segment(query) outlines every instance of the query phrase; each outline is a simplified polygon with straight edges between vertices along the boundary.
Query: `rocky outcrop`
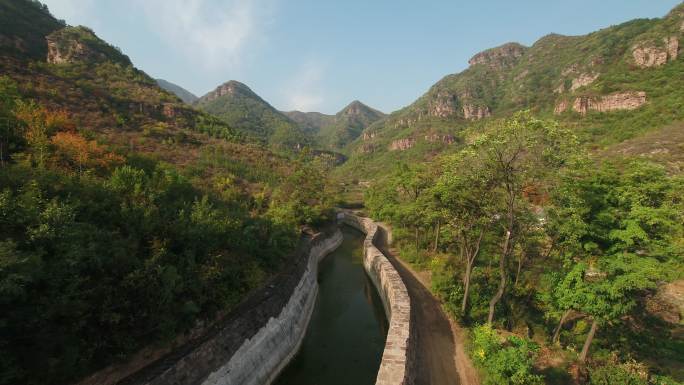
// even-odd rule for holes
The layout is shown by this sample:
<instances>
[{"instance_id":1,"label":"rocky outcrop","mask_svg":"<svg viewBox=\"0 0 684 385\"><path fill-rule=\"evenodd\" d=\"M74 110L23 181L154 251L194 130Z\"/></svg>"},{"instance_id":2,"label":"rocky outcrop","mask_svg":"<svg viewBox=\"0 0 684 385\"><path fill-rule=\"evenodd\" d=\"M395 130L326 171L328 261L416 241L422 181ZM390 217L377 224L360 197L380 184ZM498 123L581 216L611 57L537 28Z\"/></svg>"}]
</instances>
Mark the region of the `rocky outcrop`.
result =
<instances>
[{"instance_id":1,"label":"rocky outcrop","mask_svg":"<svg viewBox=\"0 0 684 385\"><path fill-rule=\"evenodd\" d=\"M647 100L645 92L641 91L638 92L631 91L627 92L620 92L600 97L596 97L582 96L575 99L572 105L572 110L585 116L589 111L608 112L618 110L632 110L640 107L645 104ZM569 106L569 101L563 100L556 105L554 112L558 114L565 112Z\"/></svg>"},{"instance_id":2,"label":"rocky outcrop","mask_svg":"<svg viewBox=\"0 0 684 385\"><path fill-rule=\"evenodd\" d=\"M94 63L98 63L108 61L118 63L125 65L132 65L129 58L121 53L118 49L108 44L97 37L93 31L85 27L65 27L46 36L47 48L47 62L53 64Z\"/></svg>"},{"instance_id":3,"label":"rocky outcrop","mask_svg":"<svg viewBox=\"0 0 684 385\"><path fill-rule=\"evenodd\" d=\"M453 135L445 134L433 134L429 135L425 135L425 140L432 143L437 143L452 144L455 142L455 138Z\"/></svg>"},{"instance_id":4,"label":"rocky outcrop","mask_svg":"<svg viewBox=\"0 0 684 385\"><path fill-rule=\"evenodd\" d=\"M680 280L660 286L654 295L650 296L646 302L646 309L652 314L667 322L674 324L678 324L684 317L684 280Z\"/></svg>"},{"instance_id":5,"label":"rocky outcrop","mask_svg":"<svg viewBox=\"0 0 684 385\"><path fill-rule=\"evenodd\" d=\"M391 142L389 149L392 151L402 151L407 150L411 148L415 145L416 141L414 138L404 138L402 139L398 139Z\"/></svg>"},{"instance_id":6,"label":"rocky outcrop","mask_svg":"<svg viewBox=\"0 0 684 385\"><path fill-rule=\"evenodd\" d=\"M376 150L377 146L375 143L363 143L359 149L358 151L363 154L368 154L373 152Z\"/></svg>"},{"instance_id":7,"label":"rocky outcrop","mask_svg":"<svg viewBox=\"0 0 684 385\"><path fill-rule=\"evenodd\" d=\"M429 103L428 108L428 114L432 116L444 118L456 114L458 107L458 98L457 96L446 91L440 91L434 99Z\"/></svg>"},{"instance_id":8,"label":"rocky outcrop","mask_svg":"<svg viewBox=\"0 0 684 385\"><path fill-rule=\"evenodd\" d=\"M204 103L210 102L227 95L234 96L245 96L249 98L255 98L261 101L261 98L257 95L246 85L235 80L231 80L219 86L213 91L208 93L200 98L199 102Z\"/></svg>"},{"instance_id":9,"label":"rocky outcrop","mask_svg":"<svg viewBox=\"0 0 684 385\"><path fill-rule=\"evenodd\" d=\"M569 102L566 100L560 100L562 101L558 102L556 106L555 105L554 113L558 115L564 112L568 109L569 105Z\"/></svg>"},{"instance_id":10,"label":"rocky outcrop","mask_svg":"<svg viewBox=\"0 0 684 385\"><path fill-rule=\"evenodd\" d=\"M468 62L471 66L480 64L488 66L492 68L499 69L507 68L512 66L524 55L528 48L518 43L507 43L507 44L481 52L473 56Z\"/></svg>"},{"instance_id":11,"label":"rocky outcrop","mask_svg":"<svg viewBox=\"0 0 684 385\"><path fill-rule=\"evenodd\" d=\"M665 64L669 61L672 61L677 59L679 51L679 40L677 36L663 38L663 46L656 45L655 43L642 43L634 47L633 46L632 54L635 64L642 68L657 67Z\"/></svg>"},{"instance_id":12,"label":"rocky outcrop","mask_svg":"<svg viewBox=\"0 0 684 385\"><path fill-rule=\"evenodd\" d=\"M586 86L592 83L599 77L599 73L583 73L576 78L572 79L572 83L570 89L571 91L575 91L581 87Z\"/></svg>"},{"instance_id":13,"label":"rocky outcrop","mask_svg":"<svg viewBox=\"0 0 684 385\"><path fill-rule=\"evenodd\" d=\"M479 120L491 116L490 110L488 106L483 106L468 104L463 104L463 114L465 119L470 120Z\"/></svg>"},{"instance_id":14,"label":"rocky outcrop","mask_svg":"<svg viewBox=\"0 0 684 385\"><path fill-rule=\"evenodd\" d=\"M365 141L371 140L372 139L376 137L376 133L374 132L363 132L362 136L362 140Z\"/></svg>"},{"instance_id":15,"label":"rocky outcrop","mask_svg":"<svg viewBox=\"0 0 684 385\"><path fill-rule=\"evenodd\" d=\"M375 243L379 235L378 225L370 218L361 218L351 214L343 213L340 218L347 224L358 229L366 234L366 238L364 242L364 267L374 285L378 291L384 306L389 323L388 332L381 363L376 380L375 385L413 385L416 379L415 364L415 326L411 320L411 302L406 287L399 274L381 251L376 247Z\"/></svg>"}]
</instances>

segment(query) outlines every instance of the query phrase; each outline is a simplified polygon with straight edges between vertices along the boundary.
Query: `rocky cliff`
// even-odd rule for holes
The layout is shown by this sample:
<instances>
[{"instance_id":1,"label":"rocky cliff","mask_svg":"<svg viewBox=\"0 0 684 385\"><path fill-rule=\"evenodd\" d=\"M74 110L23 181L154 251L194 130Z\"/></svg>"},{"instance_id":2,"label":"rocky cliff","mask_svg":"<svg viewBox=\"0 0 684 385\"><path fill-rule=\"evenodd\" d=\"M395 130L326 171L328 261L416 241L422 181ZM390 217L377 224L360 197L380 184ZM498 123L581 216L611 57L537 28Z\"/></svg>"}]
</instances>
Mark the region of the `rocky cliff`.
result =
<instances>
[{"instance_id":1,"label":"rocky cliff","mask_svg":"<svg viewBox=\"0 0 684 385\"><path fill-rule=\"evenodd\" d=\"M121 53L119 49L110 45L98 38L92 30L86 27L78 26L80 27L66 27L52 33L46 37L47 45L47 63L58 64L89 63L114 62L127 66L131 66L132 64L129 58L125 55Z\"/></svg>"},{"instance_id":2,"label":"rocky cliff","mask_svg":"<svg viewBox=\"0 0 684 385\"><path fill-rule=\"evenodd\" d=\"M468 62L470 66L479 65L485 65L496 69L500 69L514 66L523 55L527 52L528 48L518 43L510 42L495 48L489 49L474 55Z\"/></svg>"},{"instance_id":3,"label":"rocky cliff","mask_svg":"<svg viewBox=\"0 0 684 385\"><path fill-rule=\"evenodd\" d=\"M603 112L607 112L619 110L631 110L636 109L647 103L646 92L641 91L639 92L619 92L608 95L598 97L582 96L576 98L572 104L572 110L585 116L589 111ZM566 111L570 105L568 101L565 100L558 103L554 110L557 115Z\"/></svg>"}]
</instances>

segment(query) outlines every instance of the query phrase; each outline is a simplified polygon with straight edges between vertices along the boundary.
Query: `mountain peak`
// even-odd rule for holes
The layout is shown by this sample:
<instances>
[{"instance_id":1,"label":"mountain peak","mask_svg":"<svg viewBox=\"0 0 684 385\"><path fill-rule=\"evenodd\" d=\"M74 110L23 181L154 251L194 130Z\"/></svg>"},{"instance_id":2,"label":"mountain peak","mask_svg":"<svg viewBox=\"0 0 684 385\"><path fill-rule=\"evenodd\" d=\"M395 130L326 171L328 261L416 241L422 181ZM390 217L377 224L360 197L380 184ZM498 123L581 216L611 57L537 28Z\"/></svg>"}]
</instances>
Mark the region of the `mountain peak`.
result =
<instances>
[{"instance_id":1,"label":"mountain peak","mask_svg":"<svg viewBox=\"0 0 684 385\"><path fill-rule=\"evenodd\" d=\"M246 97L246 98L262 100L259 96L255 93L245 84L235 80L230 80L218 86L215 90L208 93L204 96L200 98L200 102L210 102L227 95L234 97Z\"/></svg>"},{"instance_id":2,"label":"mountain peak","mask_svg":"<svg viewBox=\"0 0 684 385\"><path fill-rule=\"evenodd\" d=\"M471 58L468 63L472 66L474 65L481 64L495 68L504 68L513 66L518 60L529 48L516 42L509 42L494 48L488 49L478 53Z\"/></svg>"},{"instance_id":3,"label":"mountain peak","mask_svg":"<svg viewBox=\"0 0 684 385\"><path fill-rule=\"evenodd\" d=\"M337 116L353 116L370 115L380 117L385 115L381 112L376 110L366 105L358 100L354 100L339 112L338 111Z\"/></svg>"}]
</instances>

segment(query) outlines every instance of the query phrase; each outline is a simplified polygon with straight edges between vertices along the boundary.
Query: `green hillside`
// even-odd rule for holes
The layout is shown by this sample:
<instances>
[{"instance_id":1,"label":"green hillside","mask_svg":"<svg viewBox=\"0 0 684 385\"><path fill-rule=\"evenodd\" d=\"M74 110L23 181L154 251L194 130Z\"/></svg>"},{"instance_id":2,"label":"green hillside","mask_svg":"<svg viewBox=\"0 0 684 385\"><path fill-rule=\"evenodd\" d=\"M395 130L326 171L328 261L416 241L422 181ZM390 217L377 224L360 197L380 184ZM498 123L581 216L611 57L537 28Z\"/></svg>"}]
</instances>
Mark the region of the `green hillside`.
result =
<instances>
[{"instance_id":1,"label":"green hillside","mask_svg":"<svg viewBox=\"0 0 684 385\"><path fill-rule=\"evenodd\" d=\"M246 137L225 122L182 103L143 72L135 68L125 54L102 40L89 28L66 26L55 19L41 3L28 0L0 0L0 384L69 384L111 364L125 361L142 348L168 346L175 338L200 324L208 325L289 264L303 225L315 225L326 217L323 168L306 154L278 153Z\"/></svg>"},{"instance_id":2,"label":"green hillside","mask_svg":"<svg viewBox=\"0 0 684 385\"><path fill-rule=\"evenodd\" d=\"M596 149L639 136L650 130L684 119L683 99L684 93L684 62L682 48L684 5L679 5L662 19L638 19L582 36L563 36L554 34L543 37L530 47L510 43L478 53L469 61L470 67L463 72L444 77L414 103L366 129L365 134L352 145L353 155L347 170L362 170L359 176L376 174L391 159L426 159L446 148L453 148L467 140L470 134L478 132L487 120L509 116L520 109L529 109L541 116L555 117L565 126L575 129L581 140ZM405 151L390 151L394 144Z\"/></svg>"},{"instance_id":3,"label":"green hillside","mask_svg":"<svg viewBox=\"0 0 684 385\"><path fill-rule=\"evenodd\" d=\"M385 114L369 107L358 101L354 101L347 106L335 115L327 115L315 112L304 112L296 111L284 112L289 118L297 123L308 132L315 136L317 144L322 148L333 151L343 151L345 147L361 135L361 132L370 125L384 118Z\"/></svg>"},{"instance_id":4,"label":"green hillside","mask_svg":"<svg viewBox=\"0 0 684 385\"><path fill-rule=\"evenodd\" d=\"M156 79L156 81L161 88L177 96L184 102L191 105L196 102L199 98L195 95L189 91L177 85L163 79Z\"/></svg>"},{"instance_id":5,"label":"green hillside","mask_svg":"<svg viewBox=\"0 0 684 385\"><path fill-rule=\"evenodd\" d=\"M302 147L311 144L311 139L301 127L277 110L256 94L247 86L234 80L225 83L209 93L201 97L195 104L198 108L217 117L246 135L252 136L271 144L292 148Z\"/></svg>"}]
</instances>

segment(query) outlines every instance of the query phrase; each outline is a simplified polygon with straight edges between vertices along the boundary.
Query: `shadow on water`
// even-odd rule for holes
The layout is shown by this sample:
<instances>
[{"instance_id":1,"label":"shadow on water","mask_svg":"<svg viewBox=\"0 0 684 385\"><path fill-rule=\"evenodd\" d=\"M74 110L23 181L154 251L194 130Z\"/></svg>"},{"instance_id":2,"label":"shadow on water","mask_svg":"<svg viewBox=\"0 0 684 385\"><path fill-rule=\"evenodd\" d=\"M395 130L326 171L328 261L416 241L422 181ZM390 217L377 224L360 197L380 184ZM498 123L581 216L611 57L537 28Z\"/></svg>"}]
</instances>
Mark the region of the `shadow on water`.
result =
<instances>
[{"instance_id":1,"label":"shadow on water","mask_svg":"<svg viewBox=\"0 0 684 385\"><path fill-rule=\"evenodd\" d=\"M300 350L297 355L276 381L276 385L354 385L374 384L381 359L386 338L388 326L381 301L372 283L363 268L363 247L364 234L346 226L342 226L344 241L340 247L320 262L318 279L320 286L313 314Z\"/></svg>"}]
</instances>

